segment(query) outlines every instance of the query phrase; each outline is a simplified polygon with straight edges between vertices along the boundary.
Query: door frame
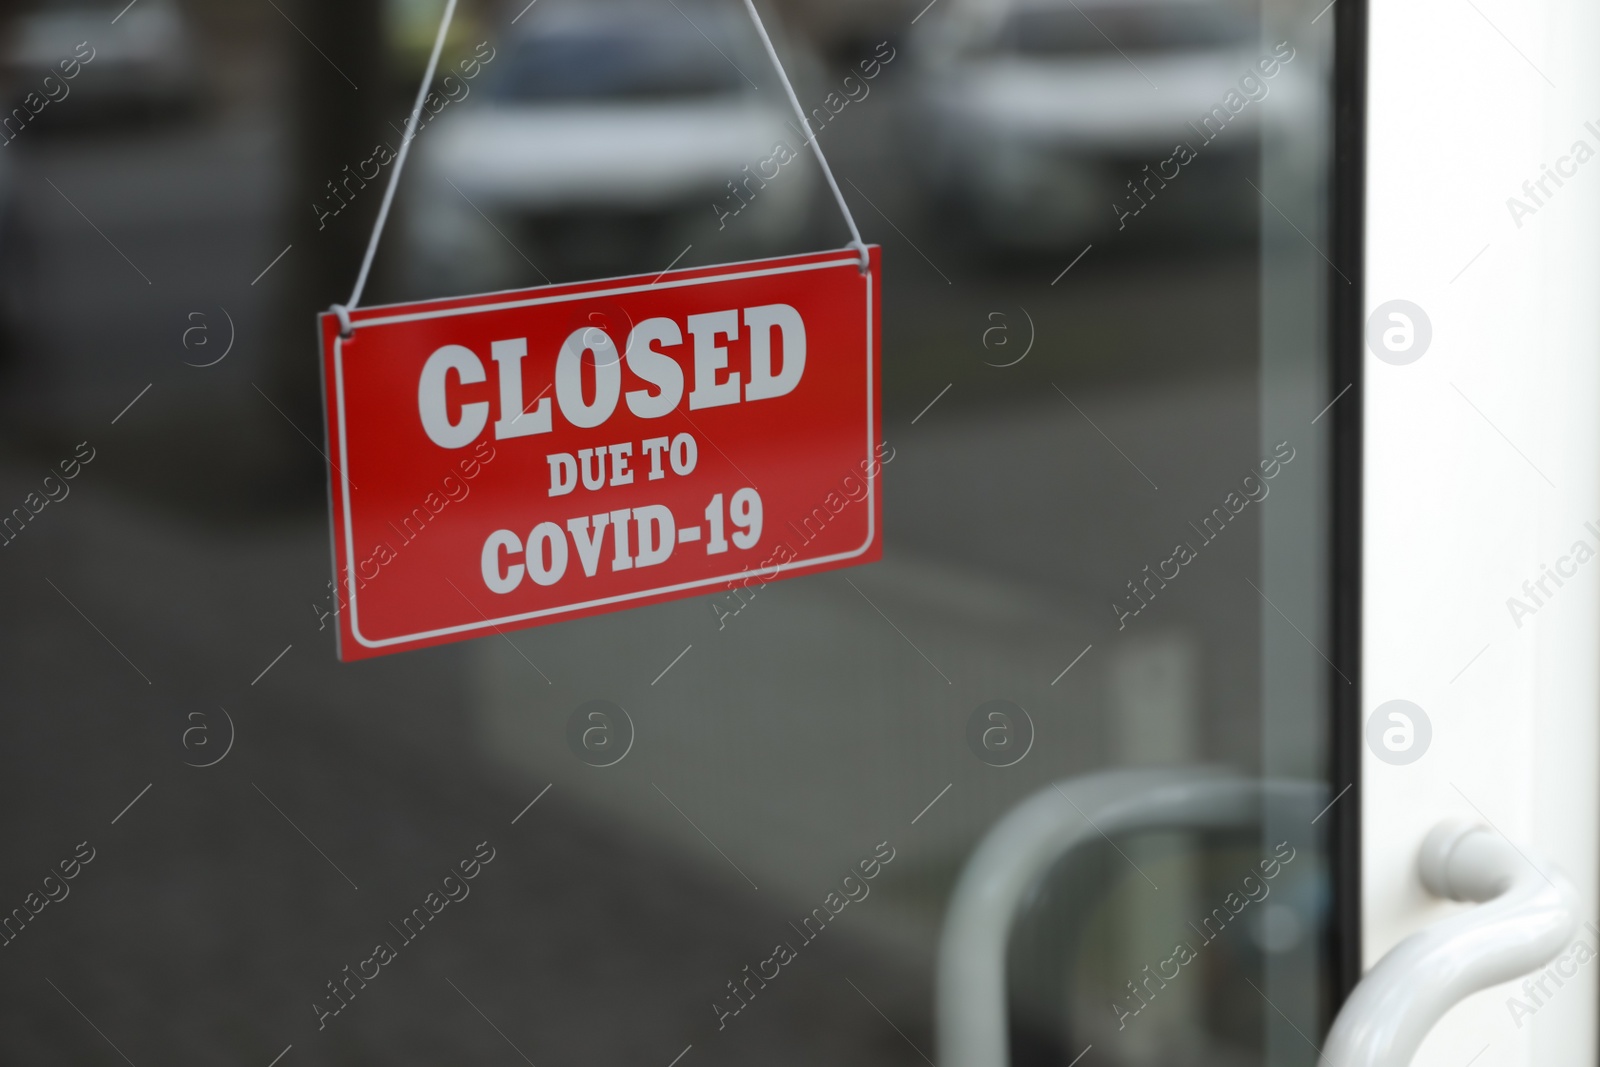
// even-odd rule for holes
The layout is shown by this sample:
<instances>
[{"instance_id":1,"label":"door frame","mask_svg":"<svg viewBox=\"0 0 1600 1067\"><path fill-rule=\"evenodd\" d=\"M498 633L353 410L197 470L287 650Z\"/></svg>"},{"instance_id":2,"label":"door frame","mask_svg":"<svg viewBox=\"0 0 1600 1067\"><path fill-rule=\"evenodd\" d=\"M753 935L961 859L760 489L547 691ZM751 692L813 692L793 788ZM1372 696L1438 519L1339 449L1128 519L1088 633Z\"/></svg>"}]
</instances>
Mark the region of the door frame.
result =
<instances>
[{"instance_id":1,"label":"door frame","mask_svg":"<svg viewBox=\"0 0 1600 1067\"><path fill-rule=\"evenodd\" d=\"M1334 19L1334 88L1331 255L1351 283L1330 267L1327 273L1331 321L1330 398L1341 397L1330 410L1332 447L1331 656L1351 682L1330 666L1326 674L1330 695L1330 785L1333 793L1350 790L1330 811L1327 849L1331 867L1332 913L1327 933L1333 999L1328 1021L1361 977L1362 911L1361 785L1363 525L1364 330L1368 0L1336 0L1330 13Z\"/></svg>"},{"instance_id":2,"label":"door frame","mask_svg":"<svg viewBox=\"0 0 1600 1067\"><path fill-rule=\"evenodd\" d=\"M1342 490L1338 548L1340 619L1340 664L1361 668L1337 702L1335 749L1351 789L1334 844L1341 986L1353 979L1348 953L1368 968L1405 937L1469 906L1433 898L1420 884L1416 855L1427 832L1447 817L1488 825L1538 868L1559 867L1577 887L1581 922L1600 924L1600 567L1586 566L1600 550L1600 345L1600 241L1600 167L1583 167L1600 152L1600 76L1587 46L1600 37L1600 10L1586 0L1338 0L1335 8L1366 43L1346 37L1338 92L1341 127L1339 230L1361 303L1335 303L1336 358L1357 384L1359 416L1341 411ZM1509 1010L1525 993L1521 978L1467 997L1434 1028L1414 1061L1417 1067L1456 1067L1480 1055L1479 1067L1596 1063L1600 967L1579 964L1519 1015ZM1416 703L1431 722L1430 745L1408 762L1388 758L1366 739L1367 717L1396 698ZM1405 355L1379 350L1395 299L1430 330L1428 348ZM1522 590L1572 563L1540 597ZM1360 103L1360 142L1341 125ZM1578 934L1594 958L1600 928ZM1549 180L1540 197L1522 190Z\"/></svg>"}]
</instances>

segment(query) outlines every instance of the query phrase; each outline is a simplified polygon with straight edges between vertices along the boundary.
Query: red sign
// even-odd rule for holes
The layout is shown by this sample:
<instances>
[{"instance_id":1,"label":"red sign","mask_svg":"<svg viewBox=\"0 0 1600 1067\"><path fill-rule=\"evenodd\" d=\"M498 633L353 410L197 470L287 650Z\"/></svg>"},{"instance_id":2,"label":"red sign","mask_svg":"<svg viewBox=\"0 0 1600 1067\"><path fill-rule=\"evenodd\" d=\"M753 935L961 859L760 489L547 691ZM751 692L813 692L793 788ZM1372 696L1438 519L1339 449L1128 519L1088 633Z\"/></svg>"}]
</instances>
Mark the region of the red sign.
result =
<instances>
[{"instance_id":1,"label":"red sign","mask_svg":"<svg viewBox=\"0 0 1600 1067\"><path fill-rule=\"evenodd\" d=\"M341 659L352 660L873 561L881 556L879 368L879 250L874 246L865 275L855 252L835 252L355 311L348 340L331 312L321 319Z\"/></svg>"}]
</instances>

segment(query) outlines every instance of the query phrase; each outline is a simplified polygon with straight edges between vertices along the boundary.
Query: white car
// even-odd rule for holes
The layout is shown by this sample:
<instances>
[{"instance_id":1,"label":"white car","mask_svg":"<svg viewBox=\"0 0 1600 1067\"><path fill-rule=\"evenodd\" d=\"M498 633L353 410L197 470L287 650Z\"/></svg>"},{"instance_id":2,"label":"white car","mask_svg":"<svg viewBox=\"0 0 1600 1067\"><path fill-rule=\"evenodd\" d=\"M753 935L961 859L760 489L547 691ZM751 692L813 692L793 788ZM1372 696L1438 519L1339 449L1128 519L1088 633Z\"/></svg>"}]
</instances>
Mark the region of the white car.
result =
<instances>
[{"instance_id":1,"label":"white car","mask_svg":"<svg viewBox=\"0 0 1600 1067\"><path fill-rule=\"evenodd\" d=\"M1284 97L1308 98L1295 90L1294 49L1259 42L1255 19L1246 11L1207 0L948 0L930 12L910 44L919 71L913 95L927 191L985 242L1003 248L1055 249L1132 227L1151 228L1196 222L1246 231L1260 205L1244 178L1254 179L1263 115L1287 115Z\"/></svg>"},{"instance_id":2,"label":"white car","mask_svg":"<svg viewBox=\"0 0 1600 1067\"><path fill-rule=\"evenodd\" d=\"M37 0L33 9L19 16L2 62L11 88L17 94L32 92L56 102L48 118L70 120L136 111L153 114L189 109L198 104L202 88L198 49L192 32L176 0L140 0L130 5L124 0ZM63 70L73 71L64 79Z\"/></svg>"},{"instance_id":3,"label":"white car","mask_svg":"<svg viewBox=\"0 0 1600 1067\"><path fill-rule=\"evenodd\" d=\"M746 258L779 249L805 235L818 176L755 31L737 5L683 0L641 3L601 0L559 6L561 0L546 0L520 20L512 36L501 40L457 110L442 113L414 139L406 202L414 289L483 289L578 277L664 269L693 242L697 261Z\"/></svg>"}]
</instances>

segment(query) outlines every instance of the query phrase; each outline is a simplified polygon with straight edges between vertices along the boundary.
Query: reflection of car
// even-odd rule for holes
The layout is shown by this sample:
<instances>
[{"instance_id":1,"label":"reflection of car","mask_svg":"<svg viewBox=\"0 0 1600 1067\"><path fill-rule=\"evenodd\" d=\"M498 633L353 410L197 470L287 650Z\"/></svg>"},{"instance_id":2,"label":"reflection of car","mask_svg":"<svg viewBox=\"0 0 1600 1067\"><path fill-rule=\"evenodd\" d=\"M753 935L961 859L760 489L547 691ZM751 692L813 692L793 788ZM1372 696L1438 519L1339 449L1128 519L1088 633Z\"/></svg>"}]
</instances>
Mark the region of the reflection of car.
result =
<instances>
[{"instance_id":1,"label":"reflection of car","mask_svg":"<svg viewBox=\"0 0 1600 1067\"><path fill-rule=\"evenodd\" d=\"M1127 226L1147 206L1168 208L1164 222L1247 227L1255 212L1254 193L1244 181L1256 156L1265 94L1279 90L1285 63L1257 42L1255 21L1240 11L1205 0L953 0L930 13L911 44L920 70L915 96L928 190L989 243L1003 247L1053 248ZM1149 211L1141 227L1164 212ZM1221 118L1204 119L1222 106ZM1189 145L1188 159L1176 147Z\"/></svg>"},{"instance_id":2,"label":"reflection of car","mask_svg":"<svg viewBox=\"0 0 1600 1067\"><path fill-rule=\"evenodd\" d=\"M155 113L181 110L196 104L200 90L199 65L194 39L175 0L140 0L130 5L124 0L44 0L34 10L17 18L4 61L6 77L14 91L52 95L45 77L61 80L63 61L88 59L67 86L67 95L40 116L52 120L132 111Z\"/></svg>"},{"instance_id":3,"label":"reflection of car","mask_svg":"<svg viewBox=\"0 0 1600 1067\"><path fill-rule=\"evenodd\" d=\"M409 220L418 285L484 288L537 278L528 262L547 275L665 269L692 242L700 255L722 259L761 253L798 237L808 218L816 176L755 32L737 6L680 0L675 4L589 0L563 8L548 0L527 14L485 68L473 91L482 95L423 129L413 145L416 184L409 186Z\"/></svg>"}]
</instances>

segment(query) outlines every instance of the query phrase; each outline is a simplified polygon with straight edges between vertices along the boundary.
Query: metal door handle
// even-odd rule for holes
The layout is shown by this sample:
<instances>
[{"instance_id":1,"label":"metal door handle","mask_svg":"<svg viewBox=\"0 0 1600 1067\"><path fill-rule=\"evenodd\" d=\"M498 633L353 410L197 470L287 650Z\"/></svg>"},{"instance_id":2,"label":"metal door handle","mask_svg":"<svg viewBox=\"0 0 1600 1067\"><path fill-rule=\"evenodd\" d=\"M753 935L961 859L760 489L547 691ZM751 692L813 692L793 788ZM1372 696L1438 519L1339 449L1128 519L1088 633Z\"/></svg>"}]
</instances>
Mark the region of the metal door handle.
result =
<instances>
[{"instance_id":1,"label":"metal door handle","mask_svg":"<svg viewBox=\"0 0 1600 1067\"><path fill-rule=\"evenodd\" d=\"M1436 896L1482 905L1428 927L1396 945L1361 979L1337 1016L1324 1052L1332 1067L1408 1067L1426 1035L1450 1008L1470 994L1539 969L1557 956L1574 938L1578 922L1578 893L1570 881L1552 866L1535 864L1497 832L1466 822L1451 820L1438 824L1423 842L1418 860L1422 883Z\"/></svg>"}]
</instances>

